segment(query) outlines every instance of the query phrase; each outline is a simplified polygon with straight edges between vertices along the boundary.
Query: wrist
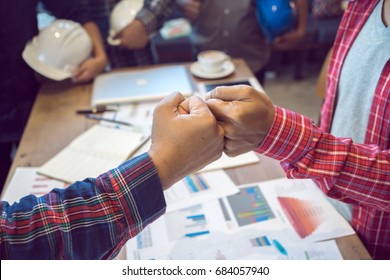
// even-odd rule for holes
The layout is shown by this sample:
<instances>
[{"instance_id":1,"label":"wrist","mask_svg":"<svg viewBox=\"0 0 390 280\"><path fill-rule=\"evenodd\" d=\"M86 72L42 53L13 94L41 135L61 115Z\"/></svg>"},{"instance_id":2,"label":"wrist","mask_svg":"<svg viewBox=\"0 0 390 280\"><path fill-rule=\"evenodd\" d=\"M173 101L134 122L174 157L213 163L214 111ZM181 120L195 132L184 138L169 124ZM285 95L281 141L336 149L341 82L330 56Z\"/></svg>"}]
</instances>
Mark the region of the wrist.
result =
<instances>
[{"instance_id":1,"label":"wrist","mask_svg":"<svg viewBox=\"0 0 390 280\"><path fill-rule=\"evenodd\" d=\"M166 161L162 155L155 149L152 146L148 152L148 153L152 160L155 166L159 176L163 190L166 190L179 180L175 179L175 175L177 175L174 168L172 167L170 163Z\"/></svg>"},{"instance_id":2,"label":"wrist","mask_svg":"<svg viewBox=\"0 0 390 280\"><path fill-rule=\"evenodd\" d=\"M152 34L154 32L158 30L158 25L156 17L154 13L145 8L138 13L135 19L135 21L139 21L143 26L148 34Z\"/></svg>"}]
</instances>

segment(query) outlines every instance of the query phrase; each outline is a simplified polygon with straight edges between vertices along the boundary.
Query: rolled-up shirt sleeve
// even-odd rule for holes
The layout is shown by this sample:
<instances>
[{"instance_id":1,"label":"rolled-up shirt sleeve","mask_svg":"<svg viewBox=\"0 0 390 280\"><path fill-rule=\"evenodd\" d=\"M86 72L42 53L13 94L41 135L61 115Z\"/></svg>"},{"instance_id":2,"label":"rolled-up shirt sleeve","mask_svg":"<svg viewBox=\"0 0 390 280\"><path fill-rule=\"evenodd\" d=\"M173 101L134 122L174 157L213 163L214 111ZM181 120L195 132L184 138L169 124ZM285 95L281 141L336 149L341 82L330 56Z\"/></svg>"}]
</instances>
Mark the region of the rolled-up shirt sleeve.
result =
<instances>
[{"instance_id":1,"label":"rolled-up shirt sleeve","mask_svg":"<svg viewBox=\"0 0 390 280\"><path fill-rule=\"evenodd\" d=\"M172 11L173 0L145 0L144 8L137 14L136 19L142 21L146 28L149 34L151 34L159 29L163 25L164 21L168 19Z\"/></svg>"}]
</instances>

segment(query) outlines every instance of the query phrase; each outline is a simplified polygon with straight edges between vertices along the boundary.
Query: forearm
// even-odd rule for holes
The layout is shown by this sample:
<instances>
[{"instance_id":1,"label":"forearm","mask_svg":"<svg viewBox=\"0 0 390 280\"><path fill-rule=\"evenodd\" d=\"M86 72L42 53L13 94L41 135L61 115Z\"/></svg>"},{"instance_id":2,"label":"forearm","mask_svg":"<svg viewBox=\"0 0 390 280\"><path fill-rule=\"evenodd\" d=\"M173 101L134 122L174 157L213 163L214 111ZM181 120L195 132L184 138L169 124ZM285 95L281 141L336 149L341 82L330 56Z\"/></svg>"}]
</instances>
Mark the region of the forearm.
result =
<instances>
[{"instance_id":1,"label":"forearm","mask_svg":"<svg viewBox=\"0 0 390 280\"><path fill-rule=\"evenodd\" d=\"M90 21L85 23L84 22L83 26L91 39L93 47L93 53L95 58L99 58L100 59L107 64L107 60L108 61L104 46L101 34L97 25L93 22Z\"/></svg>"},{"instance_id":2,"label":"forearm","mask_svg":"<svg viewBox=\"0 0 390 280\"><path fill-rule=\"evenodd\" d=\"M307 27L308 9L308 1L306 0L296 0L296 3L298 11L297 25L296 30L302 37L305 35Z\"/></svg>"},{"instance_id":3,"label":"forearm","mask_svg":"<svg viewBox=\"0 0 390 280\"><path fill-rule=\"evenodd\" d=\"M390 183L390 150L380 150L377 146L356 144L349 139L337 138L320 130L311 120L299 114L277 107L276 108L275 120L268 134L256 152L281 160L287 174L291 178L308 178L325 182L321 187L322 191L336 198L343 197L353 202L386 211L390 211L390 192L388 191Z\"/></svg>"},{"instance_id":4,"label":"forearm","mask_svg":"<svg viewBox=\"0 0 390 280\"><path fill-rule=\"evenodd\" d=\"M1 202L0 207L1 212L0 259L101 259L114 257L129 238L133 237L139 233L143 228L156 219L165 211L165 202L160 181L155 168L149 156L145 154L127 162L95 179L90 178L73 184L64 190L54 190L42 197L29 196L10 206L6 202Z\"/></svg>"}]
</instances>

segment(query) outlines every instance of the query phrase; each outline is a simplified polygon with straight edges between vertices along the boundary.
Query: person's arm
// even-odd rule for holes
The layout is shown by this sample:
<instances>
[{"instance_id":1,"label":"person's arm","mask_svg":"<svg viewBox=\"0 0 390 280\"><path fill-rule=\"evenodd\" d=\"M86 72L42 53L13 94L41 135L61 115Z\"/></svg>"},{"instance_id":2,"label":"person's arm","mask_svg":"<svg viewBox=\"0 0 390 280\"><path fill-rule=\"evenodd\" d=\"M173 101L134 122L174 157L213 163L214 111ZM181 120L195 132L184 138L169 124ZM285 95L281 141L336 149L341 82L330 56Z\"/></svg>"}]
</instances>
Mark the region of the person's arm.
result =
<instances>
[{"instance_id":1,"label":"person's arm","mask_svg":"<svg viewBox=\"0 0 390 280\"><path fill-rule=\"evenodd\" d=\"M148 153L132 159L118 167L101 175L97 178L91 178L73 184L65 189L57 189L39 198L32 195L22 198L19 203L10 205L6 202L0 202L0 259L102 259L113 258L128 239L134 237L148 225L164 213L166 207L163 192L186 175L194 172L222 156L224 133L204 101L197 97L191 97L186 100L180 93L175 93L162 100L154 111L152 134L152 143Z\"/></svg>"},{"instance_id":2,"label":"person's arm","mask_svg":"<svg viewBox=\"0 0 390 280\"><path fill-rule=\"evenodd\" d=\"M384 211L390 211L390 194L389 190L390 174L390 150L381 150L378 146L357 144L346 138L338 138L321 130L310 119L299 114L273 105L269 98L265 95L248 86L237 86L233 87L218 87L207 96L209 107L220 122L225 132L225 152L229 155L235 155L251 150L279 160L290 178L309 178L320 181L324 180L325 184L321 184L322 191L333 198L342 199L346 202L364 205Z\"/></svg>"},{"instance_id":3,"label":"person's arm","mask_svg":"<svg viewBox=\"0 0 390 280\"><path fill-rule=\"evenodd\" d=\"M108 63L107 55L105 51L103 42L100 31L98 27L95 22L90 21L83 24L83 26L91 39L93 48L93 56L88 59L80 65L73 77L73 82L83 82L88 81L96 77L99 73L103 72L105 68Z\"/></svg>"},{"instance_id":4,"label":"person's arm","mask_svg":"<svg viewBox=\"0 0 390 280\"><path fill-rule=\"evenodd\" d=\"M128 49L140 49L146 47L149 41L149 36L155 32L161 27L165 20L169 17L173 3L173 0L145 0L144 7L138 13L134 21L127 26L117 37L121 39L121 46Z\"/></svg>"},{"instance_id":5,"label":"person's arm","mask_svg":"<svg viewBox=\"0 0 390 280\"><path fill-rule=\"evenodd\" d=\"M279 48L284 49L288 48L302 41L306 33L308 17L308 0L297 0L295 1L297 8L298 13L296 26L293 30L279 36L275 39L273 43L275 47Z\"/></svg>"},{"instance_id":6,"label":"person's arm","mask_svg":"<svg viewBox=\"0 0 390 280\"><path fill-rule=\"evenodd\" d=\"M174 94L164 99L168 106L157 106L154 111L153 125L152 130L152 143L149 152L157 168L164 189L169 187L182 178L189 174L201 169L209 163L218 159L222 154L224 143L224 131L204 101L199 97L194 96L186 99L180 94Z\"/></svg>"},{"instance_id":7,"label":"person's arm","mask_svg":"<svg viewBox=\"0 0 390 280\"><path fill-rule=\"evenodd\" d=\"M324 132L308 118L297 113L282 108L276 107L275 121L265 139L256 151L281 161L288 177L293 178L309 178L319 181L325 180L325 184L319 184L322 191L326 194L336 199L343 198L344 202L364 205L384 211L390 211L390 150L381 150L378 146L353 143L351 138L339 138Z\"/></svg>"},{"instance_id":8,"label":"person's arm","mask_svg":"<svg viewBox=\"0 0 390 280\"><path fill-rule=\"evenodd\" d=\"M198 17L200 13L201 5L201 1L199 0L176 0L175 2L182 11L187 18L191 21L195 21Z\"/></svg>"},{"instance_id":9,"label":"person's arm","mask_svg":"<svg viewBox=\"0 0 390 280\"><path fill-rule=\"evenodd\" d=\"M148 153L127 162L116 168L95 178L90 178L83 181L74 183L65 189L56 189L45 195L38 198L32 195L22 198L19 203L9 204L1 201L0 208L1 214L0 259L106 259L115 257L119 250L129 238L134 236L150 223L164 213L165 207L165 202L161 185L156 169Z\"/></svg>"},{"instance_id":10,"label":"person's arm","mask_svg":"<svg viewBox=\"0 0 390 280\"><path fill-rule=\"evenodd\" d=\"M108 62L108 60L99 28L93 20L93 16L86 10L82 8L81 3L76 2L79 0L60 1L54 0L43 0L43 2L54 16L59 19L68 19L80 23L86 30L91 40L93 49L92 57L82 63L74 74L73 79L76 82L83 82L91 80L104 70Z\"/></svg>"}]
</instances>

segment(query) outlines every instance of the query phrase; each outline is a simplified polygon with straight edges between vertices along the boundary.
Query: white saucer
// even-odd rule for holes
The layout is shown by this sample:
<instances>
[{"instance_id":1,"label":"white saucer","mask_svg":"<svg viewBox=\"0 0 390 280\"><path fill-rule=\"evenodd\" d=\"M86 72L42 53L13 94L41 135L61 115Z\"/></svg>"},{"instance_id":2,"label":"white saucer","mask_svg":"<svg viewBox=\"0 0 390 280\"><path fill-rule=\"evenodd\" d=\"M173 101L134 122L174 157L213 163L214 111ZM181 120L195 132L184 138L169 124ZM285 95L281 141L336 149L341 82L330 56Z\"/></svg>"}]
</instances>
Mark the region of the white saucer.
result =
<instances>
[{"instance_id":1,"label":"white saucer","mask_svg":"<svg viewBox=\"0 0 390 280\"><path fill-rule=\"evenodd\" d=\"M208 79L216 79L228 76L234 72L235 68L234 64L230 61L226 61L223 66L223 70L219 72L215 73L204 73L200 68L199 62L195 62L191 64L190 69L191 73L196 76L201 78Z\"/></svg>"}]
</instances>

